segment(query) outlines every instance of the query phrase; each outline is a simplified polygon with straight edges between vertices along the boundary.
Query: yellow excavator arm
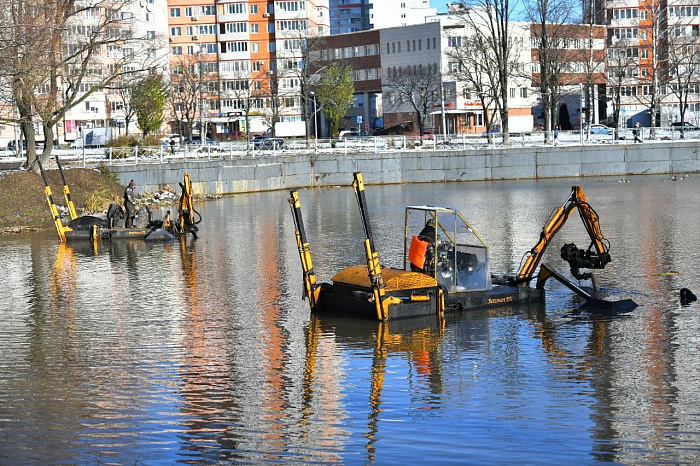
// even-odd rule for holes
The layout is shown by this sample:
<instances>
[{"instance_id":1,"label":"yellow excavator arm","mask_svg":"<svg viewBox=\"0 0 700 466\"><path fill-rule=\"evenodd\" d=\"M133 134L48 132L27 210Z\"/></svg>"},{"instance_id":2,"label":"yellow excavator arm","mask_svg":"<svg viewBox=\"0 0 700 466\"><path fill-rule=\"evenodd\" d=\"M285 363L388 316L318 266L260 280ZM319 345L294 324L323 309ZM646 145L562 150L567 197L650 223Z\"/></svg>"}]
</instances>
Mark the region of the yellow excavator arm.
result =
<instances>
[{"instance_id":1,"label":"yellow excavator arm","mask_svg":"<svg viewBox=\"0 0 700 466\"><path fill-rule=\"evenodd\" d=\"M529 283L547 247L552 239L567 221L572 211L577 209L591 239L591 243L587 250L580 250L572 243L563 245L561 252L562 258L570 264L572 274L578 279L585 279L592 278L591 273L579 272L579 268L600 269L604 268L611 259L609 253L609 244L601 233L598 216L588 202L582 188L574 185L570 194L562 206L556 208L544 226L537 244L526 254L526 258L517 278L518 284L525 284Z\"/></svg>"}]
</instances>

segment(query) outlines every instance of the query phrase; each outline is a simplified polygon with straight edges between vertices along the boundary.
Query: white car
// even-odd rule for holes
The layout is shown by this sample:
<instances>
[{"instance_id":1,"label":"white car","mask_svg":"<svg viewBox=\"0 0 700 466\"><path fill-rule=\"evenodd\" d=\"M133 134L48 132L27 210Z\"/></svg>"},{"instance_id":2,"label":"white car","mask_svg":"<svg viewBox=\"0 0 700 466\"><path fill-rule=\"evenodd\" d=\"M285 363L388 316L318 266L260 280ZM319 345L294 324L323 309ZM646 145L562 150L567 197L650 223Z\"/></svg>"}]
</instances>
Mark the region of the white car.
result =
<instances>
[{"instance_id":1,"label":"white car","mask_svg":"<svg viewBox=\"0 0 700 466\"><path fill-rule=\"evenodd\" d=\"M590 128L590 134L597 135L611 135L613 130L610 128L604 125L600 124L592 124Z\"/></svg>"}]
</instances>

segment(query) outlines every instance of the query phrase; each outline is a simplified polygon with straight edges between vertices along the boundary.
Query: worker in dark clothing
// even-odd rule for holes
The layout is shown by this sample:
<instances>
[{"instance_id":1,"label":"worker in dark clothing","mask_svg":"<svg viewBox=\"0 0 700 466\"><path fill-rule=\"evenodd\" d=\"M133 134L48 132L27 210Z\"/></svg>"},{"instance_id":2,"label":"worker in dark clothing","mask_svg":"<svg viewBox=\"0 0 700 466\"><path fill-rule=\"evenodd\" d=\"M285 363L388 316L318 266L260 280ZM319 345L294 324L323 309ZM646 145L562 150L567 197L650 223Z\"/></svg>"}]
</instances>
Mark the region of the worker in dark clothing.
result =
<instances>
[{"instance_id":1,"label":"worker in dark clothing","mask_svg":"<svg viewBox=\"0 0 700 466\"><path fill-rule=\"evenodd\" d=\"M134 201L134 190L136 185L133 179L129 184L125 190L124 197L124 205L126 213L125 224L125 228L133 228L134 226L133 222L135 217L136 207Z\"/></svg>"},{"instance_id":2,"label":"worker in dark clothing","mask_svg":"<svg viewBox=\"0 0 700 466\"><path fill-rule=\"evenodd\" d=\"M430 219L426 222L425 226L418 235L413 237L409 251L409 259L411 263L411 271L421 272L432 275L434 270L435 244L435 240L436 232L434 219Z\"/></svg>"}]
</instances>

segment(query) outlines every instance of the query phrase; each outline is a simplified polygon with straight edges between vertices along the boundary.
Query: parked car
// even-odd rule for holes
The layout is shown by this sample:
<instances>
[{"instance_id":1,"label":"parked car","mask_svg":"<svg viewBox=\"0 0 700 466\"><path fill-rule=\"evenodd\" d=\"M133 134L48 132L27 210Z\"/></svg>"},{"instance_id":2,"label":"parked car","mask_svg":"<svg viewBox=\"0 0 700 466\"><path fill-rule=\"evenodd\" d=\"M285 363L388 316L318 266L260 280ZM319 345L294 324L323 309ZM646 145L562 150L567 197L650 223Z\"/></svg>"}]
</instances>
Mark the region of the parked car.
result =
<instances>
[{"instance_id":1,"label":"parked car","mask_svg":"<svg viewBox=\"0 0 700 466\"><path fill-rule=\"evenodd\" d=\"M7 149L9 151L16 151L16 140L12 140L8 142ZM39 151L43 149L42 147L42 143L37 142L35 145L37 151L38 150ZM23 151L27 151L27 142L26 140L22 140Z\"/></svg>"},{"instance_id":2,"label":"parked car","mask_svg":"<svg viewBox=\"0 0 700 466\"><path fill-rule=\"evenodd\" d=\"M700 127L697 126L687 122L675 122L671 123L671 125L672 129L679 130L683 129L685 131L695 131L700 130Z\"/></svg>"},{"instance_id":3,"label":"parked car","mask_svg":"<svg viewBox=\"0 0 700 466\"><path fill-rule=\"evenodd\" d=\"M190 138L185 138L183 142L188 145L201 145L201 137L197 136L198 137ZM220 145L219 141L209 138L205 138L205 141L207 145Z\"/></svg>"},{"instance_id":4,"label":"parked car","mask_svg":"<svg viewBox=\"0 0 700 466\"><path fill-rule=\"evenodd\" d=\"M286 149L286 142L283 138L271 137L257 136L252 140L254 149L261 150L275 150Z\"/></svg>"},{"instance_id":5,"label":"parked car","mask_svg":"<svg viewBox=\"0 0 700 466\"><path fill-rule=\"evenodd\" d=\"M434 138L434 131L430 129L424 129L423 132L422 130L421 139L426 140L433 140Z\"/></svg>"},{"instance_id":6,"label":"parked car","mask_svg":"<svg viewBox=\"0 0 700 466\"><path fill-rule=\"evenodd\" d=\"M613 130L609 127L602 124L592 124L590 128L590 134L595 135L612 135Z\"/></svg>"},{"instance_id":7,"label":"parked car","mask_svg":"<svg viewBox=\"0 0 700 466\"><path fill-rule=\"evenodd\" d=\"M339 133L339 139L350 138L360 137L361 135L358 131L352 130L344 130Z\"/></svg>"}]
</instances>

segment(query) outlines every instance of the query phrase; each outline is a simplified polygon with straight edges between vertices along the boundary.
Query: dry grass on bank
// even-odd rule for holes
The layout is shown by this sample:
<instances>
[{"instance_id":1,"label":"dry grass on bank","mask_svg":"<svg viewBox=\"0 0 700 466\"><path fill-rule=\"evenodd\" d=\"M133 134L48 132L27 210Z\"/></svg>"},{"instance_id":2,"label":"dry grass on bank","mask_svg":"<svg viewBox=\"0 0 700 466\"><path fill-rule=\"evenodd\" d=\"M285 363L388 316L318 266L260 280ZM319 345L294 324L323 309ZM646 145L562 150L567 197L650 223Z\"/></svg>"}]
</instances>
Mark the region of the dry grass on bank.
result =
<instances>
[{"instance_id":1,"label":"dry grass on bank","mask_svg":"<svg viewBox=\"0 0 700 466\"><path fill-rule=\"evenodd\" d=\"M45 187L41 176L31 171L14 171L0 176L0 232L53 228L53 223L45 195ZM71 168L64 171L73 202L79 215L85 211L101 211L107 208L110 202L122 203L124 188L114 178L95 169ZM63 184L59 170L47 170L46 173L53 195L54 202L60 206L64 206Z\"/></svg>"}]
</instances>

